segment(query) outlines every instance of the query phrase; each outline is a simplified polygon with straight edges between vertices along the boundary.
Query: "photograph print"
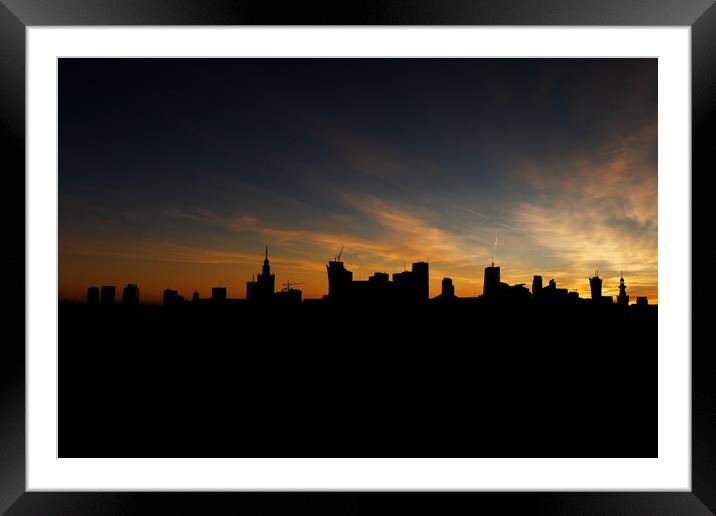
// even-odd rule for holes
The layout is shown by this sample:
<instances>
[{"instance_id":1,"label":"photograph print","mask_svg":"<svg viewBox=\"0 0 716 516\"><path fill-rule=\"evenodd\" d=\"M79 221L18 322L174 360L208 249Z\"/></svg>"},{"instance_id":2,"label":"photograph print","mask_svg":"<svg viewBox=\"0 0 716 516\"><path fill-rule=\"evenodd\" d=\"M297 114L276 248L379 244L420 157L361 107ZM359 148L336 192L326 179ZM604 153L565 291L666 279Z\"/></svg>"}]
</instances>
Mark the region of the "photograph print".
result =
<instances>
[{"instance_id":1,"label":"photograph print","mask_svg":"<svg viewBox=\"0 0 716 516\"><path fill-rule=\"evenodd\" d=\"M59 58L58 63L58 448L60 457L657 457L657 276L657 59L433 58Z\"/></svg>"}]
</instances>

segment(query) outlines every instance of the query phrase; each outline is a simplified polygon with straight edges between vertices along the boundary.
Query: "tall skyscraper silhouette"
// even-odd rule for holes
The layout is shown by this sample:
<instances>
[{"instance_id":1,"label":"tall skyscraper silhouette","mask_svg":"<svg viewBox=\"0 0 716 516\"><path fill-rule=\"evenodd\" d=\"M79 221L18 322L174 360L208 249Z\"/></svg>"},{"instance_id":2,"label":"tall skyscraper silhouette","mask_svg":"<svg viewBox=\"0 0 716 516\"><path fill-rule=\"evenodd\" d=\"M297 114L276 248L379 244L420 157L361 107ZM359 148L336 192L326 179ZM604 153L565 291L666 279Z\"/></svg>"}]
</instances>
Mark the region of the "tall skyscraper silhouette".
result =
<instances>
[{"instance_id":1,"label":"tall skyscraper silhouette","mask_svg":"<svg viewBox=\"0 0 716 516\"><path fill-rule=\"evenodd\" d=\"M416 297L417 300L421 302L427 302L429 299L429 264L426 262L416 262L412 264L412 272Z\"/></svg>"},{"instance_id":2,"label":"tall skyscraper silhouette","mask_svg":"<svg viewBox=\"0 0 716 516\"><path fill-rule=\"evenodd\" d=\"M594 277L589 278L591 294L591 299L596 302L601 302L602 298L602 279L598 275L598 271L595 271Z\"/></svg>"},{"instance_id":3,"label":"tall skyscraper silhouette","mask_svg":"<svg viewBox=\"0 0 716 516\"><path fill-rule=\"evenodd\" d=\"M492 261L492 265L485 268L484 273L483 295L487 298L494 298L499 295L500 285L500 267L495 265Z\"/></svg>"},{"instance_id":4,"label":"tall skyscraper silhouette","mask_svg":"<svg viewBox=\"0 0 716 516\"><path fill-rule=\"evenodd\" d=\"M543 285L542 276L538 275L534 275L532 285L532 297L534 300L538 300L541 294L542 289Z\"/></svg>"},{"instance_id":5,"label":"tall skyscraper silhouette","mask_svg":"<svg viewBox=\"0 0 716 516\"><path fill-rule=\"evenodd\" d=\"M352 272L346 269L343 262L340 259L340 253L335 260L328 262L327 268L329 292L328 293L328 297L333 300L339 300L347 298L350 294L351 283L353 278Z\"/></svg>"}]
</instances>

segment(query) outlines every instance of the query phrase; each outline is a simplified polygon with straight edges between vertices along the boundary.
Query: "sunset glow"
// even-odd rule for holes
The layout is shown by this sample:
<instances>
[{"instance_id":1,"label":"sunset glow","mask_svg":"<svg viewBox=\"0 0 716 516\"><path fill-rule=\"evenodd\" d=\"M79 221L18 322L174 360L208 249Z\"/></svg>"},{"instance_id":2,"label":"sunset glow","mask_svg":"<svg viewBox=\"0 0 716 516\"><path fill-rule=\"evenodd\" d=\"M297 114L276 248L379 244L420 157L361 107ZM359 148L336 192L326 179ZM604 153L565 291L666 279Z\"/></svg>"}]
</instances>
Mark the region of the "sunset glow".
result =
<instances>
[{"instance_id":1,"label":"sunset glow","mask_svg":"<svg viewBox=\"0 0 716 516\"><path fill-rule=\"evenodd\" d=\"M606 295L616 296L622 271L632 303L641 295L658 304L657 265L657 60L651 59L216 59L208 60L62 59L59 70L59 299L84 300L89 285L139 285L141 303L160 302L164 288L176 289L187 298L195 290L207 298L213 286L224 285L230 298L245 298L247 281L260 270L266 244L278 288L287 281L302 282L303 298L318 298L327 293L326 263L344 247L342 258L357 280L378 272L398 273L415 261L430 262L430 296L438 295L442 277L452 277L458 297L481 294L484 268L493 261L502 268L502 282L530 284L536 273L588 298L588 277L599 269Z\"/></svg>"}]
</instances>

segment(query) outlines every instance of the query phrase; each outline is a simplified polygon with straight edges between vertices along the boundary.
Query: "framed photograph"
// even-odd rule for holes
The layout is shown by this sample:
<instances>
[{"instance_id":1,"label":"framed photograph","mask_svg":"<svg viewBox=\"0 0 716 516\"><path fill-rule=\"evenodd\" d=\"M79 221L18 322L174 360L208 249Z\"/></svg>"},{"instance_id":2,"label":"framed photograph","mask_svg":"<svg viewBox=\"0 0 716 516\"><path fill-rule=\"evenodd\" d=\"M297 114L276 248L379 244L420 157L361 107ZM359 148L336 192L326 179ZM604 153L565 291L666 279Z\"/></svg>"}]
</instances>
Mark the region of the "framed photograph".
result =
<instances>
[{"instance_id":1,"label":"framed photograph","mask_svg":"<svg viewBox=\"0 0 716 516\"><path fill-rule=\"evenodd\" d=\"M489 5L458 1L438 5L389 3L362 6L349 15L321 2L279 11L264 3L147 3L5 1L0 5L2 92L7 192L24 192L23 207L5 203L7 221L24 209L25 225L7 225L23 252L4 257L11 274L8 302L9 322L24 331L4 343L0 510L10 515L252 511L371 512L391 505L441 511L459 502L481 509L558 513L710 514L715 511L713 351L692 329L692 195L695 171L714 167L707 130L713 129L716 38L716 8L709 2L516 3Z\"/></svg>"}]
</instances>

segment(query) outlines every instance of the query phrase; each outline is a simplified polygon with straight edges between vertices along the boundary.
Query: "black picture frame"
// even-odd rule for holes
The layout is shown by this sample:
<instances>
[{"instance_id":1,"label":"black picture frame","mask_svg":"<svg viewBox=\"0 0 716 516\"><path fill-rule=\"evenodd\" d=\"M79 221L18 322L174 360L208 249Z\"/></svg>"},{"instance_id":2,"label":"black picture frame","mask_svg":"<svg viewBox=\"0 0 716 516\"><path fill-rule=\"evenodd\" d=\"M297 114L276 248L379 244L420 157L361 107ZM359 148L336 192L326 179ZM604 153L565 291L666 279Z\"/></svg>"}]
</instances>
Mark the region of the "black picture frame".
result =
<instances>
[{"instance_id":1,"label":"black picture frame","mask_svg":"<svg viewBox=\"0 0 716 516\"><path fill-rule=\"evenodd\" d=\"M716 167L710 135L716 133L716 10L713 0L507 0L488 2L465 0L392 0L357 2L294 2L279 7L272 2L235 0L0 0L0 144L2 149L4 253L0 254L4 272L4 329L0 354L0 512L12 516L31 514L207 514L282 510L342 513L374 512L392 506L405 513L415 508L443 514L457 504L495 512L527 512L531 514L716 514L716 393L712 371L715 354L710 339L692 337L692 492L637 492L411 493L133 493L25 492L25 274L25 226L16 222L25 205L25 28L29 26L92 25L547 25L690 26L692 30L692 193L704 195L703 181ZM692 275L703 271L697 249L706 239L692 239ZM692 211L692 235L698 235L707 222ZM700 307L692 296L691 307ZM688 273L682 280L692 282Z\"/></svg>"}]
</instances>

